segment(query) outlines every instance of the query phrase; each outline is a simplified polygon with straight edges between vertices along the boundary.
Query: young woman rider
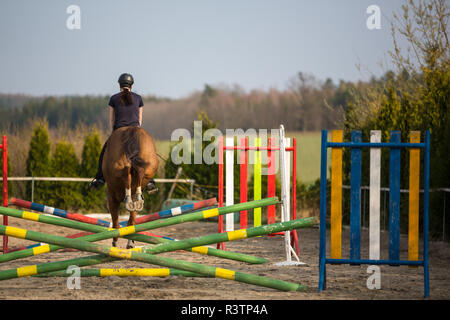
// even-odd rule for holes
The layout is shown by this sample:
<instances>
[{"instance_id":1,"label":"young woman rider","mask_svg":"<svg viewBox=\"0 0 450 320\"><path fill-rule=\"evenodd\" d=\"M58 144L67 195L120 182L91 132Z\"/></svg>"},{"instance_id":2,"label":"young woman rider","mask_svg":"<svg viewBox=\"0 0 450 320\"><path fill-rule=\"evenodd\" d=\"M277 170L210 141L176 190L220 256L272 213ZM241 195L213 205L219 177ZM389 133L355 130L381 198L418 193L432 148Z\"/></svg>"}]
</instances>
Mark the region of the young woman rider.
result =
<instances>
[{"instance_id":1,"label":"young woman rider","mask_svg":"<svg viewBox=\"0 0 450 320\"><path fill-rule=\"evenodd\" d=\"M121 127L130 126L142 126L142 119L143 101L141 96L131 91L132 85L134 84L134 80L131 74L124 73L119 76L118 82L120 87L120 92L111 96L109 101L110 119L110 124L113 131ZM89 186L96 189L104 185L105 181L103 176L102 167L103 156L107 146L107 140L100 154L97 173L95 177ZM152 178L147 185L147 189L151 192L157 191L155 183Z\"/></svg>"}]
</instances>

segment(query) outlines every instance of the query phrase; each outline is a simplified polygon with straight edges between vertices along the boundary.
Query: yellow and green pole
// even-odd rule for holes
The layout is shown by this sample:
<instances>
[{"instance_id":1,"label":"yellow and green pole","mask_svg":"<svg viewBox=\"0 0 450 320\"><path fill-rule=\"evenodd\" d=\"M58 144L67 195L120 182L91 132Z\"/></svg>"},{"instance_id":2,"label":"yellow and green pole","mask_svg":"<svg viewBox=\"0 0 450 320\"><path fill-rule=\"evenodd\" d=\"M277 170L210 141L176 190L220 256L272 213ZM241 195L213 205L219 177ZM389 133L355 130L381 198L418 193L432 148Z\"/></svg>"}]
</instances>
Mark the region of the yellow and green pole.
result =
<instances>
[{"instance_id":1,"label":"yellow and green pole","mask_svg":"<svg viewBox=\"0 0 450 320\"><path fill-rule=\"evenodd\" d=\"M44 241L62 246L90 252L99 253L113 258L126 259L143 262L175 269L192 272L206 276L221 278L287 291L303 291L307 289L302 285L284 281L235 271L227 269L213 267L166 257L162 257L142 252L142 248L132 249L122 249L97 244L78 239L72 239L13 227L0 225L0 234L35 241ZM34 275L52 271L63 270L78 260L78 258L64 261L39 265L35 265L0 271L0 280ZM97 256L87 258L98 259ZM80 264L74 264L80 266Z\"/></svg>"},{"instance_id":2,"label":"yellow and green pole","mask_svg":"<svg viewBox=\"0 0 450 320\"><path fill-rule=\"evenodd\" d=\"M108 277L112 276L123 277L164 277L173 276L196 277L202 276L198 274L191 272L169 268L100 268L96 269L91 268L87 269L79 269L79 276L84 277ZM56 271L40 274L35 275L35 277L66 277L73 276L72 272L69 273L65 270L59 270L61 271Z\"/></svg>"},{"instance_id":3,"label":"yellow and green pole","mask_svg":"<svg viewBox=\"0 0 450 320\"><path fill-rule=\"evenodd\" d=\"M213 267L170 258L165 258L142 252L142 248L128 250L105 246L77 239L71 239L23 229L6 226L0 226L0 234L36 241L43 241L54 244L77 249L83 251L87 251L101 254L100 256L96 256L74 259L63 261L0 271L0 280L34 275L52 271L62 270L73 264L78 265L79 267L87 265L86 263L97 263L106 262L102 255L108 256L112 258L126 259L143 262L196 273L206 276L221 278L288 291L303 291L307 289L304 286L297 284L275 279L248 274L226 269ZM301 227L311 226L316 223L311 218L309 224L304 222L305 219L300 219L282 223L277 230L283 231L295 229ZM275 229L264 226L259 229L266 229L265 232L256 233L246 232L246 237L272 233ZM236 233L228 233L229 240L243 237L242 235L238 237ZM171 243L175 246L176 242Z\"/></svg>"},{"instance_id":4,"label":"yellow and green pole","mask_svg":"<svg viewBox=\"0 0 450 320\"><path fill-rule=\"evenodd\" d=\"M7 208L0 208L0 212L5 215L43 223L67 227L92 232L100 233L112 230L116 230L97 225L89 224L88 223L48 216L36 213ZM186 250L198 253L229 259L256 264L265 263L266 259L245 254L205 247L198 248L186 249ZM0 263L32 256L61 249L61 246L45 244L46 245L37 246L32 248L11 252L0 256ZM163 243L174 242L171 240L137 233L124 236L125 238L146 243ZM79 239L91 242L96 241L97 236L90 235L81 237Z\"/></svg>"}]
</instances>

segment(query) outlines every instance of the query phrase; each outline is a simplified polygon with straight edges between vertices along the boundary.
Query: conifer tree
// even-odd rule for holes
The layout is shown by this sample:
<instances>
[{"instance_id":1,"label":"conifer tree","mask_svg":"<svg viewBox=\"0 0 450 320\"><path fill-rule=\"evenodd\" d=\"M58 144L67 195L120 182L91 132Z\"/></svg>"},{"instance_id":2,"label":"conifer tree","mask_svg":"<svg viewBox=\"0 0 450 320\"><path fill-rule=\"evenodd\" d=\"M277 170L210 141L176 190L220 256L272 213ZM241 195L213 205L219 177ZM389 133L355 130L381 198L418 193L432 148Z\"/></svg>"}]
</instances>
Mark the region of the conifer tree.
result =
<instances>
[{"instance_id":1,"label":"conifer tree","mask_svg":"<svg viewBox=\"0 0 450 320\"><path fill-rule=\"evenodd\" d=\"M101 146L99 133L95 130L85 137L80 168L80 177L90 178L95 176L98 166L98 161L102 146ZM90 210L101 209L102 211L106 210L105 203L105 187L98 190L90 189L87 183L84 183L81 187L81 191L84 201L84 210Z\"/></svg>"},{"instance_id":2,"label":"conifer tree","mask_svg":"<svg viewBox=\"0 0 450 320\"><path fill-rule=\"evenodd\" d=\"M48 125L46 121L41 122L36 122L32 138L31 138L29 151L26 163L26 175L32 177L44 177L49 175L50 171L50 149L51 145L49 140ZM48 190L49 192L49 182L40 181L34 183L34 201L44 203L49 199ZM31 200L31 190L32 186L30 182L27 186L27 197Z\"/></svg>"},{"instance_id":3,"label":"conifer tree","mask_svg":"<svg viewBox=\"0 0 450 320\"><path fill-rule=\"evenodd\" d=\"M102 146L101 147L100 141L100 137L96 129L90 133L85 137L83 149L82 153L82 157L80 171L80 177L94 177L96 173L98 165L98 161Z\"/></svg>"},{"instance_id":4,"label":"conifer tree","mask_svg":"<svg viewBox=\"0 0 450 320\"><path fill-rule=\"evenodd\" d=\"M179 166L182 168L182 175L178 178L188 178L195 179L197 184L202 185L202 195L197 195L205 198L210 197L217 192L218 174L218 165L215 163L210 165L200 164L194 164L194 153L192 141L183 141L183 143L191 143L191 153L189 156L191 163L182 163L178 165L174 164L171 158L169 157L165 163L164 169L166 178L175 178ZM208 143L207 141L202 141L202 136L206 130L218 127L218 124L209 119L205 110L198 113L197 118L202 122L201 136L196 139L200 139L202 144L201 149L202 154ZM189 193L189 186L186 184L177 184L177 188L175 188L172 198L186 198ZM170 188L166 188L164 191L164 196L167 197ZM174 146L173 144L169 153L170 156L172 154L172 149ZM211 188L205 187L207 186L214 186ZM184 153L187 150L183 150Z\"/></svg>"},{"instance_id":5,"label":"conifer tree","mask_svg":"<svg viewBox=\"0 0 450 320\"><path fill-rule=\"evenodd\" d=\"M52 198L47 202L51 206L67 210L72 209L76 210L82 207L84 202L80 191L81 189L80 182L51 182L51 194ZM77 177L79 172L79 163L75 153L74 146L68 142L62 141L56 145L55 151L51 159L51 170L52 176L59 177Z\"/></svg>"}]
</instances>

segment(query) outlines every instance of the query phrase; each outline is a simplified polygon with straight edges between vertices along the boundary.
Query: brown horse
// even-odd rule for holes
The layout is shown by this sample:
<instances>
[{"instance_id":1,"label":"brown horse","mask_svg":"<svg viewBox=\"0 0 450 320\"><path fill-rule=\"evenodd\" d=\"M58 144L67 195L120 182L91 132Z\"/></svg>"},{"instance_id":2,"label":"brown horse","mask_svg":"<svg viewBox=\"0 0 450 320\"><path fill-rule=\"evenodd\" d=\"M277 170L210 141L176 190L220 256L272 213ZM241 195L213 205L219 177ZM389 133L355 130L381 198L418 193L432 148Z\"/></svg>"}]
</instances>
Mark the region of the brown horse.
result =
<instances>
[{"instance_id":1,"label":"brown horse","mask_svg":"<svg viewBox=\"0 0 450 320\"><path fill-rule=\"evenodd\" d=\"M109 210L111 215L114 228L119 228L119 210L121 202L124 202L126 210L130 211L130 216L128 222L128 226L135 224L136 211L142 211L144 202L142 193L142 189L156 173L158 166L158 159L155 146L152 138L143 128L130 126L116 129L108 139L106 148L102 164L103 173L107 186L107 198ZM128 240L127 248L132 248L134 243ZM113 238L112 246L116 246L118 238Z\"/></svg>"}]
</instances>

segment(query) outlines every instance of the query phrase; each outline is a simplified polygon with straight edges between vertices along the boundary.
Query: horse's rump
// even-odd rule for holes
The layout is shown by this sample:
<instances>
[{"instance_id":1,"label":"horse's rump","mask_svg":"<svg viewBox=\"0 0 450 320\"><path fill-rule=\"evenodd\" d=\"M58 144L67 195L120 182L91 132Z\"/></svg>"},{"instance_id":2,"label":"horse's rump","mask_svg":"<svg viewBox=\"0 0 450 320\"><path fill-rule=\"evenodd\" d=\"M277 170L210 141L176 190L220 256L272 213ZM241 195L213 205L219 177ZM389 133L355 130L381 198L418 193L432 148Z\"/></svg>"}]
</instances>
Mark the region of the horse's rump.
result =
<instances>
[{"instance_id":1,"label":"horse's rump","mask_svg":"<svg viewBox=\"0 0 450 320\"><path fill-rule=\"evenodd\" d=\"M142 158L140 154L141 150L141 138L142 134L139 130L139 127L127 127L121 136L122 144L125 154L127 158L131 164L131 168L135 170L139 168L143 169L150 164Z\"/></svg>"},{"instance_id":2,"label":"horse's rump","mask_svg":"<svg viewBox=\"0 0 450 320\"><path fill-rule=\"evenodd\" d=\"M119 191L122 193L120 185L126 181L127 172L132 175L133 185L133 191L136 186L145 186L149 179L155 175L158 167L158 161L156 151L153 140L149 134L143 129L139 127L133 127L122 127L114 131L108 140L103 163L103 170L105 181L111 186L116 185L120 188L111 188Z\"/></svg>"}]
</instances>

